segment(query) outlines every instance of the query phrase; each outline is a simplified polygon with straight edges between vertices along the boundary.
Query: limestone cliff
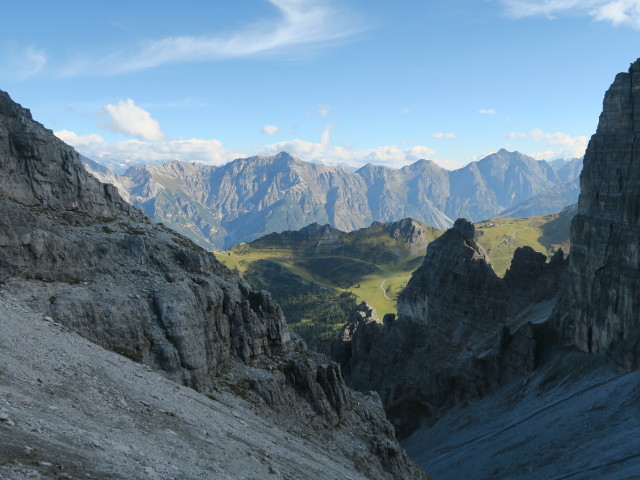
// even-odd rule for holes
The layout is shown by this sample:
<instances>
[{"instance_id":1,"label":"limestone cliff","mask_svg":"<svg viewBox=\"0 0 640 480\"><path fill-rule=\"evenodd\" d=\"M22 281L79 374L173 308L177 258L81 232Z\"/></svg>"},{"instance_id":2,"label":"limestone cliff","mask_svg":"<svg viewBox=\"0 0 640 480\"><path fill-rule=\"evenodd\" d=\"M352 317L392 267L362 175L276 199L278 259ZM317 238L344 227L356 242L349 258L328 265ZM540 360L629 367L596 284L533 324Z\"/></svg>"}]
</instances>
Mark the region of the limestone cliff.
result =
<instances>
[{"instance_id":1,"label":"limestone cliff","mask_svg":"<svg viewBox=\"0 0 640 480\"><path fill-rule=\"evenodd\" d=\"M584 351L606 353L627 370L640 368L640 233L640 153L637 148L640 138L640 120L637 113L640 109L640 59L632 64L628 72L618 74L606 94L597 130L589 142L580 179L581 187L577 214L572 223L571 236L572 246L568 286L557 311L557 320L562 329L565 343L575 345Z\"/></svg>"},{"instance_id":2,"label":"limestone cliff","mask_svg":"<svg viewBox=\"0 0 640 480\"><path fill-rule=\"evenodd\" d=\"M250 400L255 409L270 421L321 439L320 443L342 455L369 478L421 478L425 475L411 463L398 445L379 405L345 387L338 366L324 357L307 350L303 343L288 331L280 308L266 292L255 291L203 250L184 237L151 222L142 213L123 201L114 187L102 184L85 172L76 153L31 118L30 113L12 101L6 93L0 91L0 291L96 343L164 372L167 377L213 397L222 389ZM339 436L348 436L353 442L338 441Z\"/></svg>"}]
</instances>

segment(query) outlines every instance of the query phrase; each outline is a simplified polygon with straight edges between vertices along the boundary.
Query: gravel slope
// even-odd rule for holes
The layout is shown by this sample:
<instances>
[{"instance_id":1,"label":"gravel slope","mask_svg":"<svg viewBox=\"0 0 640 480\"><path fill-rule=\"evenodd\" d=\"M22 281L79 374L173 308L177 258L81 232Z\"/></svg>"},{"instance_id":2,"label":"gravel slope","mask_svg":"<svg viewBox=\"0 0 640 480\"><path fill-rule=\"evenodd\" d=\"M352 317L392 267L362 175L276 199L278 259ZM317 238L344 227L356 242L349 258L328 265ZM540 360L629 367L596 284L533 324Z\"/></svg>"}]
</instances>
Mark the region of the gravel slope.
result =
<instances>
[{"instance_id":1,"label":"gravel slope","mask_svg":"<svg viewBox=\"0 0 640 480\"><path fill-rule=\"evenodd\" d=\"M164 378L157 372L104 349L27 309L5 290L0 292L0 448L0 479L42 478L203 479L338 479L360 479L349 460L339 456L332 458L317 450L332 451L330 446L313 444L321 440L301 437L277 427L255 413L245 401L222 391L214 400Z\"/></svg>"},{"instance_id":2,"label":"gravel slope","mask_svg":"<svg viewBox=\"0 0 640 480\"><path fill-rule=\"evenodd\" d=\"M597 357L579 353L557 354L554 359L530 376L478 402L451 411L433 426L420 429L403 443L411 457L437 480L471 478L475 480L490 479L530 480L593 479L621 480L640 479L640 372L619 375Z\"/></svg>"}]
</instances>

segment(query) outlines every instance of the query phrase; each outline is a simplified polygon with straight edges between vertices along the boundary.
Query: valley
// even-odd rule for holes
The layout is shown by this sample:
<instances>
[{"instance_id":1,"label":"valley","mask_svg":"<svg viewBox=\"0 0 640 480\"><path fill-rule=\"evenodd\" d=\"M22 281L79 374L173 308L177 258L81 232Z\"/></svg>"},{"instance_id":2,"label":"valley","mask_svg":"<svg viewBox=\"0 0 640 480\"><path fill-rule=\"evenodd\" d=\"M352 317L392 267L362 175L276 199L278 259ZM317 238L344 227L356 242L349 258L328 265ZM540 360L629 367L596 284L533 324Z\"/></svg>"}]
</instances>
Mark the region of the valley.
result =
<instances>
[{"instance_id":1,"label":"valley","mask_svg":"<svg viewBox=\"0 0 640 480\"><path fill-rule=\"evenodd\" d=\"M423 260L426 245L440 236L444 232L411 219L383 224L378 222L369 227L351 232L342 232L327 225L321 226L315 224L296 232L274 233L218 253L217 258L256 288L270 291L283 310L289 326L298 333L314 348L335 337L349 318L355 306L363 301L375 309L381 318L388 313L396 314L398 296ZM559 249L569 253L569 227L576 210L572 207L559 213L529 218L499 218L477 223L478 241L489 255L493 268L499 276L504 276L518 247L529 246L550 258Z\"/></svg>"},{"instance_id":2,"label":"valley","mask_svg":"<svg viewBox=\"0 0 640 480\"><path fill-rule=\"evenodd\" d=\"M475 157L464 166L449 171L434 161L414 157L434 150L423 147L399 151L407 161L397 168L367 163L356 169L303 160L274 144L260 154L207 166L175 160L132 166L121 175L83 156L32 117L32 113L0 89L0 477L12 480L147 479L264 479L443 480L632 479L640 470L640 153L636 147L640 138L640 58L606 90L598 124L582 158L560 158L549 162L505 149ZM99 118L113 120L106 128L138 138L118 144L123 149L149 142L161 151L171 140L149 113L129 100L106 106ZM577 156L585 138L534 130L501 134L511 142L526 139L573 146ZM294 143L310 152L331 151L344 160L356 150L331 144L332 123L325 123L319 146ZM285 15L284 29L306 15L295 2L273 2ZM480 109L483 122L517 123L494 109ZM434 131L429 139L447 141L467 136ZM324 104L307 116L326 117L332 108ZM133 113L134 122L113 122L123 111ZM277 135L280 128L268 123L259 134ZM220 153L221 141L209 140L203 147ZM90 135L85 141L108 144L104 137ZM381 153L388 159L397 151L386 146ZM182 137L178 143L188 150L192 142Z\"/></svg>"}]
</instances>

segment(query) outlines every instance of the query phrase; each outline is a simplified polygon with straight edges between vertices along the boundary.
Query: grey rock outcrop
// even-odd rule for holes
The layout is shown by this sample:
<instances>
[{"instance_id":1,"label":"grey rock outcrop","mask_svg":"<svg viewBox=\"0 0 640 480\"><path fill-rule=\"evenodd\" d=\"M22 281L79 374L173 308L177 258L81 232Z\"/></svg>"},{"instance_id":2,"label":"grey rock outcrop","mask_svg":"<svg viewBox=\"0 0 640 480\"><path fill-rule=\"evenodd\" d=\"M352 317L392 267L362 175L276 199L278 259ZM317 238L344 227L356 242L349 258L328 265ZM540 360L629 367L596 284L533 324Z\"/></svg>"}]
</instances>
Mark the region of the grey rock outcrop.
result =
<instances>
[{"instance_id":1,"label":"grey rock outcrop","mask_svg":"<svg viewBox=\"0 0 640 480\"><path fill-rule=\"evenodd\" d=\"M3 120L0 126L0 164L3 174L0 178L0 200L10 199L30 207L48 208L63 211L90 210L96 215L107 217L123 214L142 221L143 215L121 199L114 186L102 184L85 171L75 152L39 124L33 121L29 112L13 102L6 93L0 91L0 109L3 113Z\"/></svg>"},{"instance_id":2,"label":"grey rock outcrop","mask_svg":"<svg viewBox=\"0 0 640 480\"><path fill-rule=\"evenodd\" d=\"M382 327L382 324L374 308L363 302L356 307L350 320L343 328L337 339L330 344L330 356L342 365L344 375L348 376L351 372L352 359L354 359L354 363L359 359L366 358L369 354L379 339Z\"/></svg>"},{"instance_id":3,"label":"grey rock outcrop","mask_svg":"<svg viewBox=\"0 0 640 480\"><path fill-rule=\"evenodd\" d=\"M575 345L584 351L606 353L625 369L640 369L640 255L640 155L636 148L640 135L640 122L635 114L640 108L640 59L631 65L629 72L618 74L606 94L597 130L589 142L580 179L581 189L577 214L572 223L571 236L572 247L569 270L569 282L557 311L557 320L562 329L565 343Z\"/></svg>"},{"instance_id":4,"label":"grey rock outcrop","mask_svg":"<svg viewBox=\"0 0 640 480\"><path fill-rule=\"evenodd\" d=\"M155 225L142 213L124 201L113 186L102 184L85 172L76 153L31 118L30 113L11 101L7 94L0 91L0 289L93 342L162 371L168 378L213 397L222 388L252 399L254 407L272 421L311 432L322 429L328 436L323 445L331 445L330 437L340 430L365 438L368 446L355 466L371 478L421 478L425 475L411 463L398 445L380 407L345 387L339 368L325 357L307 350L302 341L288 332L282 312L267 292L254 291L203 249L163 226ZM387 457L378 457L381 445L386 446ZM356 408L361 399L368 408Z\"/></svg>"},{"instance_id":5,"label":"grey rock outcrop","mask_svg":"<svg viewBox=\"0 0 640 480\"><path fill-rule=\"evenodd\" d=\"M445 478L540 478L548 473L556 478L585 477L627 478L638 470L637 448L629 442L639 424L633 413L637 404L637 372L624 372L640 368L640 180L640 158L636 152L640 127L635 112L640 110L640 58L626 74L619 74L606 95L598 129L589 144L580 180L582 189L578 206L565 209L543 233L553 238L572 218L570 259L559 249L550 261L528 247L516 249L511 266L501 281L484 272L490 266L481 251L474 248L472 229L460 221L445 235L448 241L430 244L423 269L417 271L400 300L400 318L379 328L379 339L364 358L349 358L352 375L347 379L362 389L376 388L387 405L387 412L405 433L422 421L418 431L405 443L417 460ZM468 304L471 314L478 313L485 338L469 329L460 314ZM477 305L475 291L486 294L486 305ZM502 296L504 307L481 311L488 306L500 306L494 295ZM445 357L438 352L458 352ZM619 367L616 372L607 357ZM464 345L457 339L469 339Z\"/></svg>"},{"instance_id":6,"label":"grey rock outcrop","mask_svg":"<svg viewBox=\"0 0 640 480\"><path fill-rule=\"evenodd\" d=\"M332 351L342 364L349 385L363 391L376 390L387 407L387 412L401 434L406 435L419 425L420 421L433 421L442 413L456 404L476 400L495 390L515 375L535 369L541 343L549 334L546 326L537 325L541 318L548 318L556 298L559 282L566 268L562 251L548 264L544 256L528 248L518 249L507 275L502 279L495 274L483 249L477 242L474 226L465 219L458 219L452 228L429 245L422 265L413 275L398 301L398 319L387 319L383 324L369 325L369 318L357 318L344 328L342 337Z\"/></svg>"},{"instance_id":7,"label":"grey rock outcrop","mask_svg":"<svg viewBox=\"0 0 640 480\"><path fill-rule=\"evenodd\" d=\"M428 240L429 236L424 234L425 230L424 226L409 217L396 222L392 222L385 225L385 229L394 240L399 240L406 244L409 248L409 253L414 254L419 253L425 249L429 242Z\"/></svg>"},{"instance_id":8,"label":"grey rock outcrop","mask_svg":"<svg viewBox=\"0 0 640 480\"><path fill-rule=\"evenodd\" d=\"M452 228L429 245L424 261L416 271L398 299L398 313L400 318L413 323L428 323L430 329L429 340L436 349L443 337L458 344L461 349L478 335L488 335L490 326L486 323L496 324L494 319L503 317L505 308L502 282L490 266L490 262L483 248L476 242L474 225L464 219L458 219ZM452 346L447 343L447 350Z\"/></svg>"}]
</instances>

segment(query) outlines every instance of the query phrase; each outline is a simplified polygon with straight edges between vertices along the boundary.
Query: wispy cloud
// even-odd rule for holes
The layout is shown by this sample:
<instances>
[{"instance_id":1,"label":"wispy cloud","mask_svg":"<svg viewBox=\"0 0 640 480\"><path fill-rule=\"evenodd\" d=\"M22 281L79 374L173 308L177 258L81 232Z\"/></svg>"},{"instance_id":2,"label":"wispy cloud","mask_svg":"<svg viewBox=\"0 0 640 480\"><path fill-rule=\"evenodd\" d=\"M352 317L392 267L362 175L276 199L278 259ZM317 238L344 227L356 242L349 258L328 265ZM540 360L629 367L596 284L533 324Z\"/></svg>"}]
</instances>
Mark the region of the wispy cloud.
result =
<instances>
[{"instance_id":1,"label":"wispy cloud","mask_svg":"<svg viewBox=\"0 0 640 480\"><path fill-rule=\"evenodd\" d=\"M9 53L8 57L10 67L6 68L2 76L9 76L14 79L19 81L26 80L38 74L44 69L48 62L48 58L44 51L33 46L24 48L16 49Z\"/></svg>"},{"instance_id":2,"label":"wispy cloud","mask_svg":"<svg viewBox=\"0 0 640 480\"><path fill-rule=\"evenodd\" d=\"M226 35L195 37L191 36L169 37L144 43L135 50L116 52L102 59L82 59L69 64L62 69L61 76L73 76L91 74L115 75L123 73L148 69L168 64L211 61L220 59L250 56L271 53L282 53L292 48L333 42L350 36L364 29L362 22L346 12L335 7L327 0L268 0L282 14L277 21L257 23L240 32Z\"/></svg>"},{"instance_id":3,"label":"wispy cloud","mask_svg":"<svg viewBox=\"0 0 640 480\"><path fill-rule=\"evenodd\" d=\"M103 107L104 126L114 131L143 140L161 140L165 138L160 125L156 120L152 118L149 112L137 106L132 99L119 100L116 104L108 104Z\"/></svg>"},{"instance_id":4,"label":"wispy cloud","mask_svg":"<svg viewBox=\"0 0 640 480\"><path fill-rule=\"evenodd\" d=\"M331 124L325 124L323 131L320 138L320 143L325 147L330 145L331 141L331 131L335 125Z\"/></svg>"},{"instance_id":5,"label":"wispy cloud","mask_svg":"<svg viewBox=\"0 0 640 480\"><path fill-rule=\"evenodd\" d=\"M132 139L115 142L108 142L102 136L95 134L81 136L72 131L62 130L53 133L59 138L76 149L80 153L109 167L120 170L132 165L164 162L171 160L176 160L188 162L196 162L213 165L220 165L244 155L224 149L220 140L190 138L168 139L153 141Z\"/></svg>"},{"instance_id":6,"label":"wispy cloud","mask_svg":"<svg viewBox=\"0 0 640 480\"><path fill-rule=\"evenodd\" d=\"M278 127L274 125L266 125L260 129L261 133L268 135L274 135L278 133L280 131Z\"/></svg>"},{"instance_id":7,"label":"wispy cloud","mask_svg":"<svg viewBox=\"0 0 640 480\"><path fill-rule=\"evenodd\" d=\"M510 15L519 18L533 16L544 16L551 19L561 15L587 15L598 21L607 21L615 25L623 25L640 30L640 0L501 0Z\"/></svg>"},{"instance_id":8,"label":"wispy cloud","mask_svg":"<svg viewBox=\"0 0 640 480\"><path fill-rule=\"evenodd\" d=\"M430 135L431 138L440 139L452 139L459 138L459 136L453 133L436 132Z\"/></svg>"},{"instance_id":9,"label":"wispy cloud","mask_svg":"<svg viewBox=\"0 0 640 480\"><path fill-rule=\"evenodd\" d=\"M543 142L549 146L558 146L564 148L553 150L549 150L531 155L537 158L543 158L547 159L556 158L579 157L584 155L587 145L588 140L587 136L571 136L567 134L559 132L553 133L547 133L540 129L535 129L528 132L511 132L505 135L505 138L514 139L518 138L530 140L536 142Z\"/></svg>"},{"instance_id":10,"label":"wispy cloud","mask_svg":"<svg viewBox=\"0 0 640 480\"><path fill-rule=\"evenodd\" d=\"M329 115L331 111L331 107L327 105L319 105L316 111L317 114L323 117L325 117Z\"/></svg>"},{"instance_id":11,"label":"wispy cloud","mask_svg":"<svg viewBox=\"0 0 640 480\"><path fill-rule=\"evenodd\" d=\"M493 115L497 113L496 110L492 109L481 109L476 113L484 115Z\"/></svg>"}]
</instances>

